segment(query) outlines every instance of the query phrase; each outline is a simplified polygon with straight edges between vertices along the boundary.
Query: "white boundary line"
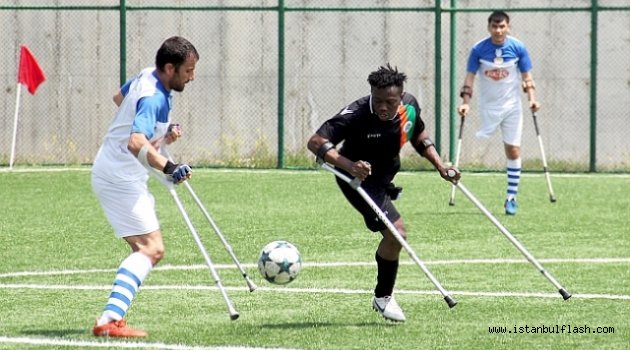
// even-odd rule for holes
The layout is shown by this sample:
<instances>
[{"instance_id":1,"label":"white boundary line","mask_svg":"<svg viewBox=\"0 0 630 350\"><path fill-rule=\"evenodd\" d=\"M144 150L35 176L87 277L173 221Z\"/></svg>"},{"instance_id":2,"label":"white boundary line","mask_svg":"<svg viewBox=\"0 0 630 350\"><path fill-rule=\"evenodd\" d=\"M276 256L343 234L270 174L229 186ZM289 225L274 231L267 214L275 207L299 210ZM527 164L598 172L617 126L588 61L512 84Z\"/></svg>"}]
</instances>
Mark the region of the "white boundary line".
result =
<instances>
[{"instance_id":1,"label":"white boundary line","mask_svg":"<svg viewBox=\"0 0 630 350\"><path fill-rule=\"evenodd\" d=\"M60 285L25 283L0 283L0 289L66 290L110 290L112 285ZM271 287L258 287L257 290L267 292L306 293L364 294L373 292L369 290L322 288L293 288ZM46 276L94 273L114 273L116 269L88 269L84 270L64 270L11 272L0 274L0 278L34 276ZM450 292L456 295L483 297L525 297L548 298L558 298L559 294L553 293L517 292L454 291ZM460 259L458 260L441 260L427 261L426 264L442 265L465 264L499 264L528 263L523 259ZM543 263L582 263L591 264L595 263L606 264L630 263L630 258L591 258L571 259L550 258L539 260ZM143 286L143 290L175 290L179 289L196 290L216 290L216 286L200 285L151 285ZM374 266L374 262L333 262L329 263L315 263L305 264L304 267L337 267L360 266ZM573 298L588 299L613 299L630 300L630 295L596 294L574 294ZM153 270L186 270L205 269L206 265L162 265ZM397 293L404 294L437 295L438 291L404 290L397 290ZM237 268L233 264L215 265L215 267L224 269ZM243 287L226 287L226 289L236 291L249 291ZM412 261L401 261L401 265L413 265ZM244 267L253 268L257 266L256 264L243 264Z\"/></svg>"},{"instance_id":2,"label":"white boundary line","mask_svg":"<svg viewBox=\"0 0 630 350\"><path fill-rule=\"evenodd\" d=\"M290 169L258 169L236 168L198 168L194 171L213 173L211 172L234 173L261 173L284 174L303 174L307 173L324 174L328 174L327 172L317 169L294 170ZM0 173L34 173L57 172L87 172L91 171L91 167L87 166L83 167L57 167L52 166L48 167L15 167L11 170L4 167L0 168ZM585 178L605 177L614 178L630 178L630 173L553 173L552 177ZM479 176L481 177L500 176L504 177L506 173L498 171L489 171L487 172L464 172L466 176ZM540 172L525 172L520 176L525 177L538 177L543 174ZM417 174L417 172L409 171L402 171L397 174L404 176ZM428 173L431 171L422 171Z\"/></svg>"},{"instance_id":3,"label":"white boundary line","mask_svg":"<svg viewBox=\"0 0 630 350\"><path fill-rule=\"evenodd\" d=\"M201 346L192 346L180 344L169 344L154 342L135 342L113 341L88 341L72 340L53 338L42 338L14 337L0 336L0 343L21 344L48 346L65 346L85 348L87 347L94 348L107 348L134 349L153 349L176 350L290 350L292 349L280 348L239 347L233 346L219 346L215 347Z\"/></svg>"},{"instance_id":4,"label":"white boundary line","mask_svg":"<svg viewBox=\"0 0 630 350\"><path fill-rule=\"evenodd\" d=\"M26 276L43 276L66 275L98 273L107 273L116 272L116 269L86 269L78 270L60 270L38 271L21 271L0 273L0 278L6 278ZM504 259L462 259L423 261L428 265L441 265L496 264L524 264L529 263L526 259L512 258ZM574 259L560 258L549 258L545 259L537 259L541 263L551 264L558 263L595 264L621 264L630 263L630 258L578 258ZM375 262L324 262L320 263L305 263L301 266L308 268L315 267L352 267L375 266ZM193 270L206 269L207 265L171 265L165 264L154 268L153 271L186 270ZM237 267L233 264L215 264L216 269L234 269ZM245 268L257 268L257 264L247 263L241 265ZM415 265L412 261L405 260L400 262L400 265Z\"/></svg>"},{"instance_id":5,"label":"white boundary line","mask_svg":"<svg viewBox=\"0 0 630 350\"><path fill-rule=\"evenodd\" d=\"M49 338L8 337L0 335L0 343L36 345L37 346L63 346L83 348L100 348L113 347L121 349L197 350L290 350L290 349L223 346L214 347L142 342L96 341L85 341ZM561 298L558 293L519 292L450 291L452 295L477 297L494 298L516 297L521 298ZM343 294L363 294L370 295L373 290L349 289L301 288L271 287L259 286L256 290L260 292L283 293L320 293ZM62 290L110 290L112 285L80 285L0 284L0 289ZM69 274L111 272L115 269L92 269L90 270L64 270L37 272L33 271L27 271L1 274L0 277L43 276ZM527 263L522 259L468 259L466 260L439 260L426 262L430 264L466 264ZM549 263L630 263L630 258L553 259L542 259L540 260ZM177 290L218 290L216 286L198 285L150 285L142 287L144 291ZM630 295L622 295L586 293L584 294L573 294L572 299L578 299L630 300ZM304 265L314 267L373 266L375 263L359 262L336 262L334 263L316 263ZM432 296L439 295L438 291L430 290L396 290L397 294ZM206 265L190 265L186 266L166 265L158 268L162 270L179 270L202 269ZM234 291L249 292L249 288L241 287L224 287L228 290ZM232 265L221 265L221 268L236 268ZM412 265L411 261L405 261L401 264ZM250 267L257 266L253 264L246 264Z\"/></svg>"},{"instance_id":6,"label":"white boundary line","mask_svg":"<svg viewBox=\"0 0 630 350\"><path fill-rule=\"evenodd\" d=\"M270 287L259 286L255 292L322 294L326 293L331 294L362 294L371 295L374 290L362 289L328 288L295 288L274 286ZM107 290L111 290L111 285L63 285L41 284L18 284L12 283L0 284L0 289L19 289L42 290L75 290L86 291ZM560 293L520 292L497 292L475 291L458 291L450 290L450 293L454 295L495 298L506 297L537 298L561 298ZM203 285L148 285L141 287L143 291L184 290L203 291L209 290L214 291L219 289L215 286ZM618 294L592 293L572 294L572 299L598 299L621 300L630 300L630 295ZM429 290L411 290L397 289L396 294L422 295L427 296L440 295L439 291ZM225 290L250 293L249 288L243 287L234 287L224 286Z\"/></svg>"}]
</instances>

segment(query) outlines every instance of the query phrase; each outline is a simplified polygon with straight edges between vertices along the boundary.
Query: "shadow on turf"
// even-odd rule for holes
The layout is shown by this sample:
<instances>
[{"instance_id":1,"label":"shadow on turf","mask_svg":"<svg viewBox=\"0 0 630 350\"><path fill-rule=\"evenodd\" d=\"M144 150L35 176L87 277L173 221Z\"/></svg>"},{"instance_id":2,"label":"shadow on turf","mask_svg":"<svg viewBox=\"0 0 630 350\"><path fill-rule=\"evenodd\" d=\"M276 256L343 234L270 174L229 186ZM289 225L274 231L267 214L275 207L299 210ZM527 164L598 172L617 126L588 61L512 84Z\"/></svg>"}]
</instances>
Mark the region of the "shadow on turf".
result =
<instances>
[{"instance_id":1,"label":"shadow on turf","mask_svg":"<svg viewBox=\"0 0 630 350\"><path fill-rule=\"evenodd\" d=\"M34 330L26 330L21 332L22 334L27 335L35 335L53 337L64 337L72 335L82 335L90 333L89 330L83 329L76 329L54 330L41 330L38 329Z\"/></svg>"},{"instance_id":2,"label":"shadow on turf","mask_svg":"<svg viewBox=\"0 0 630 350\"><path fill-rule=\"evenodd\" d=\"M371 322L350 323L346 323L322 322L294 322L274 324L264 324L260 325L260 328L269 329L309 329L313 328L334 327L338 328L357 327L382 327L397 326L397 324L392 322L388 322L383 320Z\"/></svg>"}]
</instances>

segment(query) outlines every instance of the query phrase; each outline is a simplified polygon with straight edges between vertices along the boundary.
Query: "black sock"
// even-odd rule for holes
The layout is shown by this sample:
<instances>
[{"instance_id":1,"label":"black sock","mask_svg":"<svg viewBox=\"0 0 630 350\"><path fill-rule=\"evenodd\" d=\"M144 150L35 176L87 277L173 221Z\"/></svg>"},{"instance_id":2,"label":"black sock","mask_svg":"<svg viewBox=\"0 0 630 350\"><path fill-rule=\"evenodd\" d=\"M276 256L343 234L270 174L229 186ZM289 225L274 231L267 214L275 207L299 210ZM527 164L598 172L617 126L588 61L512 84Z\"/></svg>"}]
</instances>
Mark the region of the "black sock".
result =
<instances>
[{"instance_id":1,"label":"black sock","mask_svg":"<svg viewBox=\"0 0 630 350\"><path fill-rule=\"evenodd\" d=\"M396 279L399 264L399 260L392 261L386 260L381 257L376 252L375 259L377 263L377 284L374 291L375 297L382 297L392 295L394 286Z\"/></svg>"}]
</instances>

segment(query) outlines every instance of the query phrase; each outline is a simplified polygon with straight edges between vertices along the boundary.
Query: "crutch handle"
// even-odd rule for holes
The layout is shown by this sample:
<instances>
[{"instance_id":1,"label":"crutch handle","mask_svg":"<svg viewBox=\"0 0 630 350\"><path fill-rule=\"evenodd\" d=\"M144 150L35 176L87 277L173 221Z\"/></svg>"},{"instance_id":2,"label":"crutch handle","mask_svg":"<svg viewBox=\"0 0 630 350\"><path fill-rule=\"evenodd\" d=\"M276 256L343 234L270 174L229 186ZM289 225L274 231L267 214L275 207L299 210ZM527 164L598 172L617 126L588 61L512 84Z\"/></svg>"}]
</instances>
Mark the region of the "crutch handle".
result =
<instances>
[{"instance_id":1,"label":"crutch handle","mask_svg":"<svg viewBox=\"0 0 630 350\"><path fill-rule=\"evenodd\" d=\"M348 183L352 188L356 190L357 189L360 187L361 183L361 182L358 178L354 178L349 182Z\"/></svg>"}]
</instances>

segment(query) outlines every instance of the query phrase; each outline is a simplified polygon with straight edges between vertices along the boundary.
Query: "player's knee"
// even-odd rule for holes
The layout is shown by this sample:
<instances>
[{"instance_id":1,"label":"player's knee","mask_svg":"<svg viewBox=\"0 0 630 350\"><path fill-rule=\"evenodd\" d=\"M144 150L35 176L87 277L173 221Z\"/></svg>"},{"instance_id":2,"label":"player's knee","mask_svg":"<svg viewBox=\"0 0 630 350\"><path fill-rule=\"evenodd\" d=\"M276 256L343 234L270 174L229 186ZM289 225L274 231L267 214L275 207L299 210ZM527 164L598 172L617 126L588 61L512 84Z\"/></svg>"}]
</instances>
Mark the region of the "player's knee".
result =
<instances>
[{"instance_id":1,"label":"player's knee","mask_svg":"<svg viewBox=\"0 0 630 350\"><path fill-rule=\"evenodd\" d=\"M165 254L165 251L164 246L159 246L161 247L156 247L153 253L153 255L152 259L154 262L153 264L154 266L162 260Z\"/></svg>"},{"instance_id":2,"label":"player's knee","mask_svg":"<svg viewBox=\"0 0 630 350\"><path fill-rule=\"evenodd\" d=\"M394 236L395 235L388 230L385 232L387 232L384 236L384 242L387 246L389 251L400 251L402 247L402 245L398 239ZM398 230L399 233L401 237L405 240L406 240L406 233L403 231Z\"/></svg>"},{"instance_id":3,"label":"player's knee","mask_svg":"<svg viewBox=\"0 0 630 350\"><path fill-rule=\"evenodd\" d=\"M518 159L520 156L520 147L518 146L513 145L505 144L505 153L507 158L513 160Z\"/></svg>"},{"instance_id":4,"label":"player's knee","mask_svg":"<svg viewBox=\"0 0 630 350\"><path fill-rule=\"evenodd\" d=\"M388 235L388 241L393 245L401 246L401 244L397 238L392 234ZM406 232L399 230L398 231L398 232L401 238L406 241L407 240L407 236Z\"/></svg>"},{"instance_id":5,"label":"player's knee","mask_svg":"<svg viewBox=\"0 0 630 350\"><path fill-rule=\"evenodd\" d=\"M147 247L142 251L145 255L149 257L153 266L157 265L163 258L165 253L165 250L163 245L153 245L155 246Z\"/></svg>"},{"instance_id":6,"label":"player's knee","mask_svg":"<svg viewBox=\"0 0 630 350\"><path fill-rule=\"evenodd\" d=\"M406 230L402 221L402 220L398 219L400 220L395 221L394 225L397 231L399 232L401 237L405 240L407 240L407 235Z\"/></svg>"}]
</instances>

